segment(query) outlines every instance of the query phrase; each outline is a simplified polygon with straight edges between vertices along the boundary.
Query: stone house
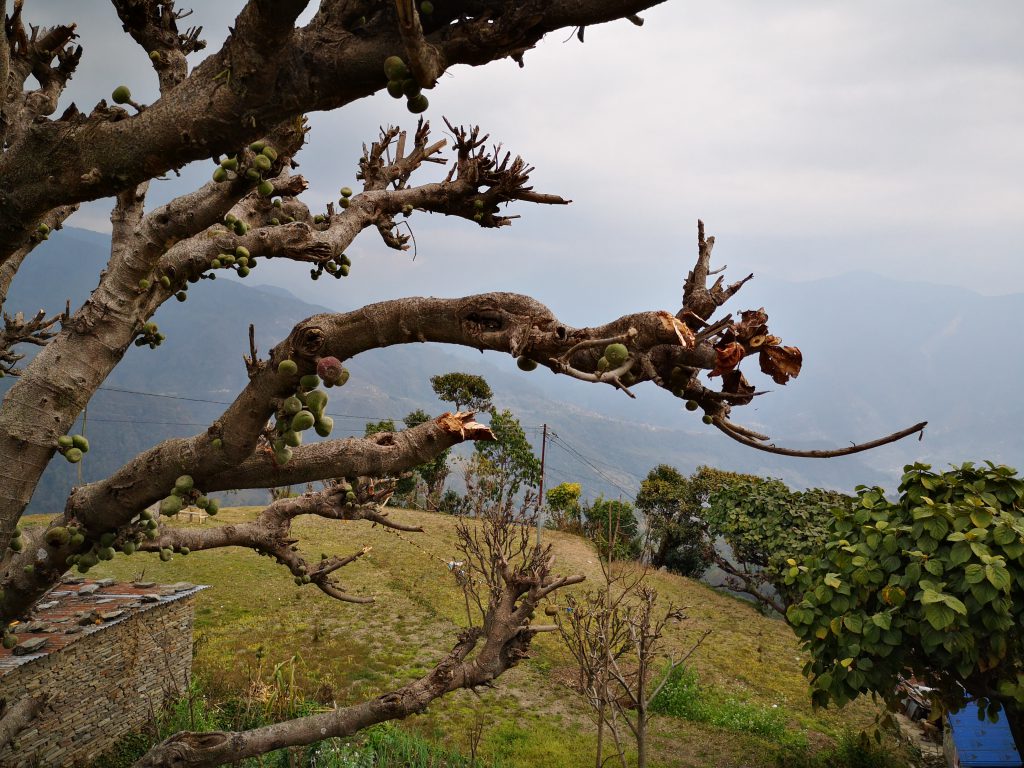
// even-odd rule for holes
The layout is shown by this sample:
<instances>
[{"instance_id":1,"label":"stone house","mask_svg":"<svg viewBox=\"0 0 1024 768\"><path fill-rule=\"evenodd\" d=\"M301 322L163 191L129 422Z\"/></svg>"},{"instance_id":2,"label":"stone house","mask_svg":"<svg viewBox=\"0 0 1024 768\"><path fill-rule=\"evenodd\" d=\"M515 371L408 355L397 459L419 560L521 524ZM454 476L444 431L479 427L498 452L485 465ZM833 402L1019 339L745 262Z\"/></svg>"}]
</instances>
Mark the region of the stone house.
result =
<instances>
[{"instance_id":1,"label":"stone house","mask_svg":"<svg viewBox=\"0 0 1024 768\"><path fill-rule=\"evenodd\" d=\"M10 708L30 697L45 704L12 743L0 745L0 766L7 768L58 768L87 765L124 735L149 724L166 701L179 697L187 688L191 669L194 596L205 587L188 584L117 583L112 580L90 581L80 578L67 578L40 601L29 620L13 627L18 645L11 649L0 648L0 697Z\"/></svg>"}]
</instances>

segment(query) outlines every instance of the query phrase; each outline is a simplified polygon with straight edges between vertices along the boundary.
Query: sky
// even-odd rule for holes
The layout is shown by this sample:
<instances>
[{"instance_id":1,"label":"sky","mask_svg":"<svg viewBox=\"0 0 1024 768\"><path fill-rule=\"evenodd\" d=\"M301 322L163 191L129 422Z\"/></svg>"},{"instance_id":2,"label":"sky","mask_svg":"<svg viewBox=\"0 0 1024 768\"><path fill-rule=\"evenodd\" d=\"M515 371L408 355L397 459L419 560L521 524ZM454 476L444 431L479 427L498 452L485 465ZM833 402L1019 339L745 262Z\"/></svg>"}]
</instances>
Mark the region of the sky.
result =
<instances>
[{"instance_id":1,"label":"sky","mask_svg":"<svg viewBox=\"0 0 1024 768\"><path fill-rule=\"evenodd\" d=\"M1024 292L1024 36L1024 5L1017 0L865 0L855 3L820 0L737 0L703 3L672 0L643 14L642 29L624 21L587 29L584 45L567 33L552 34L527 56L524 70L507 60L479 68L454 67L431 93L427 117L440 135L445 115L454 123L474 123L535 166L535 187L573 199L569 207L512 206L524 218L501 230L483 229L463 220L417 214L409 220L417 243L416 257L386 249L374 231L367 231L351 246L352 278L312 282L302 264L267 263L249 280L280 285L310 301L342 310L405 294L460 295L489 290L529 292L573 325L600 324L626 312L678 307L683 279L695 256L695 222L701 217L716 237L716 265L729 264L728 276L807 281L863 270L893 279L962 286L989 295ZM85 54L61 106L73 101L85 112L122 82L144 103L156 98L156 82L144 53L122 31L111 5L103 0L27 0L26 19L38 24L77 21ZM303 199L316 211L346 185L356 187L354 171L362 143L373 140L381 124L415 125L403 104L380 94L331 113L312 114L310 142L297 159L311 186ZM211 51L219 47L241 1L199 2L190 22L202 25ZM181 178L155 184L149 200L153 206L206 181L214 166L208 161L185 168ZM87 204L69 224L109 232L109 200ZM419 178L432 181L437 172L428 168Z\"/></svg>"}]
</instances>

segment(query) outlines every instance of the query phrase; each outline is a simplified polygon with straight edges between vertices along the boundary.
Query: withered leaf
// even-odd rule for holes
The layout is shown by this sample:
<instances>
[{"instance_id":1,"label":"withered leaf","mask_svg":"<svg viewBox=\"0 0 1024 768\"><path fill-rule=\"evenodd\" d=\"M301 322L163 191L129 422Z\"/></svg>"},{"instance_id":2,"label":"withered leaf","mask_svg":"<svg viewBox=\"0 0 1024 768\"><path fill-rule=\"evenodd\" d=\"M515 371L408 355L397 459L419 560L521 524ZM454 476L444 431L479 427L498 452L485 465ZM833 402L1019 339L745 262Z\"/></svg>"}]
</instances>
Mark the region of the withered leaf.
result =
<instances>
[{"instance_id":1,"label":"withered leaf","mask_svg":"<svg viewBox=\"0 0 1024 768\"><path fill-rule=\"evenodd\" d=\"M745 397L740 397L730 398L730 402L737 405L744 405L749 404L752 400L755 387L748 382L741 371L734 369L722 373L723 379L723 383L722 392L737 395L749 395Z\"/></svg>"},{"instance_id":2,"label":"withered leaf","mask_svg":"<svg viewBox=\"0 0 1024 768\"><path fill-rule=\"evenodd\" d=\"M790 378L796 378L799 374L802 364L802 353L798 348L789 346L765 345L760 348L759 359L761 371L772 377L775 382L781 385L786 384Z\"/></svg>"},{"instance_id":3,"label":"withered leaf","mask_svg":"<svg viewBox=\"0 0 1024 768\"><path fill-rule=\"evenodd\" d=\"M743 346L736 342L732 342L717 348L716 347L717 360L715 368L709 373L709 377L721 375L727 371L733 370L741 361L745 353Z\"/></svg>"},{"instance_id":4,"label":"withered leaf","mask_svg":"<svg viewBox=\"0 0 1024 768\"><path fill-rule=\"evenodd\" d=\"M756 310L749 310L741 312L741 320L733 325L736 336L742 340L748 340L755 336L763 335L767 335L767 323L768 317L766 312L763 308Z\"/></svg>"}]
</instances>

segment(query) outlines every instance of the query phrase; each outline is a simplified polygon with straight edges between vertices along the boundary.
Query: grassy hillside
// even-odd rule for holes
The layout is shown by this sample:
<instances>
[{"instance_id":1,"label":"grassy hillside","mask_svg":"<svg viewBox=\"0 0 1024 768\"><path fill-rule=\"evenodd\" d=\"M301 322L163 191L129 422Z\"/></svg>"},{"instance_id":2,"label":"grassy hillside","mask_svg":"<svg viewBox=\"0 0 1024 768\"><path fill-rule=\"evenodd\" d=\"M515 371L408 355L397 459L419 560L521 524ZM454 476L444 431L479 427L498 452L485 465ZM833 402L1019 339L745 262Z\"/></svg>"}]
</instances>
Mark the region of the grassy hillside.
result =
<instances>
[{"instance_id":1,"label":"grassy hillside","mask_svg":"<svg viewBox=\"0 0 1024 768\"><path fill-rule=\"evenodd\" d=\"M424 673L449 646L457 628L465 623L461 595L443 562L455 557L455 518L395 509L394 519L424 526L425 534L397 534L359 522L305 520L296 526L303 547L314 560L321 553L347 553L369 544L372 553L341 572L348 591L376 598L372 606L337 603L310 586L298 588L283 568L246 550L199 552L164 563L151 556L118 557L89 573L126 579L140 576L162 582L190 581L212 586L197 597L194 673L214 701L243 695L271 711L290 695L330 705L350 703L387 690ZM805 660L785 623L760 616L751 605L718 593L700 583L661 572L650 574L662 600L684 607L687 618L667 632L668 649L679 653L710 627L712 634L692 658L692 667L719 698L748 703L738 711L782 719L789 740L808 741L813 748L828 743L845 729L868 726L875 712L866 704L839 711L812 712L800 669ZM553 635L540 635L534 645L534 656L502 677L494 690L453 694L402 725L427 738L468 753L467 736L474 719L484 718L484 756L518 767L561 766L582 768L593 764L594 729L583 704L562 682L570 677L569 661ZM672 717L657 717L652 728L653 766L688 768L774 766L777 741L733 729L743 724L713 726ZM591 545L576 536L544 532L555 548L558 572L582 572L593 585L599 571ZM254 508L226 509L209 524L222 525L251 517Z\"/></svg>"}]
</instances>

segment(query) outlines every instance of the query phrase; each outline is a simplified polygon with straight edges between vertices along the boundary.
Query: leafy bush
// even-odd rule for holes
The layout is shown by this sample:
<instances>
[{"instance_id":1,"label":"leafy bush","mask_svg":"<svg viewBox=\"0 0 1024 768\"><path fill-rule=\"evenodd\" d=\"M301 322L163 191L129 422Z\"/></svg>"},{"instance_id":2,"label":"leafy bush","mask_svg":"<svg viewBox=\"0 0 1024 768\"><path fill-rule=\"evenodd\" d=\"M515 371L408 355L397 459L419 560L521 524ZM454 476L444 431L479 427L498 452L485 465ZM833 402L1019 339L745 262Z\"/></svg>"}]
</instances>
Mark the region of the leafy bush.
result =
<instances>
[{"instance_id":1,"label":"leafy bush","mask_svg":"<svg viewBox=\"0 0 1024 768\"><path fill-rule=\"evenodd\" d=\"M903 768L908 765L907 760L893 749L889 742L876 743L864 732L843 731L835 747L811 754L808 745L789 745L781 749L776 757L776 765L780 768Z\"/></svg>"}]
</instances>

